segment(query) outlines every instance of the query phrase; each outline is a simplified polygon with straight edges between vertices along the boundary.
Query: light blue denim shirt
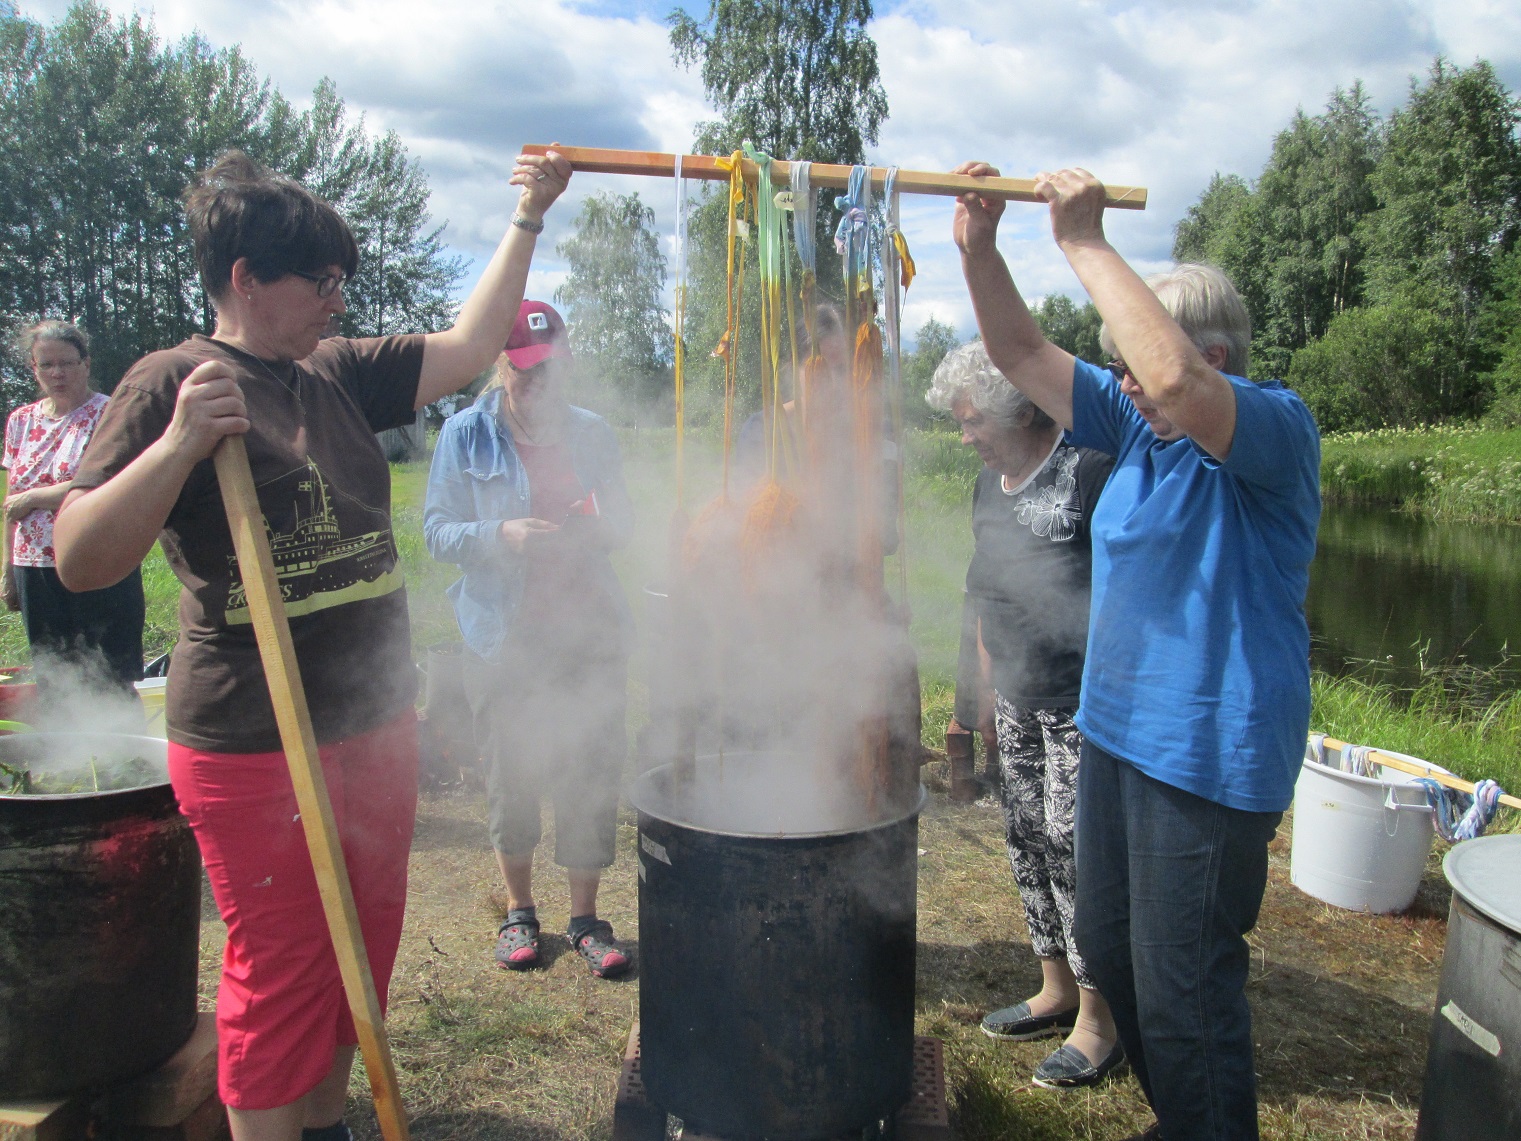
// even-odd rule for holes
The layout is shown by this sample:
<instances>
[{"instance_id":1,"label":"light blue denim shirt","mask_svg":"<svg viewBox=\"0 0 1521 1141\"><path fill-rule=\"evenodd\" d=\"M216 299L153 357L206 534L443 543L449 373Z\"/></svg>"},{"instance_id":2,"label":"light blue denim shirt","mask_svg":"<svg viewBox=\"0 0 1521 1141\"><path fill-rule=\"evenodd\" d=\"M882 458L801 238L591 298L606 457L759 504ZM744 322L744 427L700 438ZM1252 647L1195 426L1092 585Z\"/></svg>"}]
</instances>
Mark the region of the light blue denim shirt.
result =
<instances>
[{"instance_id":1,"label":"light blue denim shirt","mask_svg":"<svg viewBox=\"0 0 1521 1141\"><path fill-rule=\"evenodd\" d=\"M527 472L499 418L504 392L498 387L445 422L436 446L429 477L423 520L425 542L433 559L461 566L464 575L448 589L461 633L470 649L488 661L496 661L513 626L523 596L526 562L498 538L499 523L531 515L531 492ZM614 430L597 414L572 405L569 409L568 445L574 471L586 491L595 493L602 520L614 546L625 546L633 531L633 509L623 477L620 450ZM606 553L598 554L593 576L617 602L621 628L608 634L628 647L633 624L623 591Z\"/></svg>"}]
</instances>

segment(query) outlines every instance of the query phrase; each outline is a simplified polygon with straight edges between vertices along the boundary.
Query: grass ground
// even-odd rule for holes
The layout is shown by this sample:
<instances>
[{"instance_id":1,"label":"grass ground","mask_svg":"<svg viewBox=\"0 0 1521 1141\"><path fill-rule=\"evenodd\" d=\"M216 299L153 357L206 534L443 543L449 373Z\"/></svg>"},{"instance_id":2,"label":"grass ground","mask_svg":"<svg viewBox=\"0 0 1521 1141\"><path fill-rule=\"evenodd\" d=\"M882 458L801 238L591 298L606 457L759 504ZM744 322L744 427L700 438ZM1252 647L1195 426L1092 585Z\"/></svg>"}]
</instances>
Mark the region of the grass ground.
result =
<instances>
[{"instance_id":1,"label":"grass ground","mask_svg":"<svg viewBox=\"0 0 1521 1141\"><path fill-rule=\"evenodd\" d=\"M1388 429L1330 435L1323 439L1322 486L1327 500L1387 506L1445 521L1521 523L1521 429L1491 429L1474 426L1443 426L1420 429Z\"/></svg>"},{"instance_id":2,"label":"grass ground","mask_svg":"<svg viewBox=\"0 0 1521 1141\"><path fill-rule=\"evenodd\" d=\"M546 875L542 894L547 967L528 973L494 970L489 955L501 908L480 795L459 788L423 796L412 857L408 912L388 1018L404 1099L417 1141L605 1141L610 1138L616 1075L628 1027L637 1017L638 980L598 981L590 976L559 934L567 918L563 887ZM1416 907L1401 917L1362 916L1321 905L1288 885L1288 821L1271 849L1270 885L1253 945L1251 982L1265 1141L1393 1140L1411 1138L1424 1070L1425 1045L1445 936L1446 890L1433 861ZM997 1043L979 1033L982 1013L1033 993L1040 981L1003 849L1000 814L991 804L953 805L935 792L920 822L917 1030L943 1039L953 1120L961 1141L1107 1141L1137 1130L1150 1120L1139 1087L1128 1074L1093 1091L1057 1093L1033 1086L1028 1076L1054 1042ZM635 824L627 814L620 825L618 861L605 880L602 911L629 942L636 940ZM222 929L208 900L203 931L202 989L209 1003L218 973ZM355 1076L349 1114L361 1141L378 1138L363 1077ZM552 829L539 853L547 867Z\"/></svg>"},{"instance_id":3,"label":"grass ground","mask_svg":"<svg viewBox=\"0 0 1521 1141\"><path fill-rule=\"evenodd\" d=\"M420 807L407 919L388 1018L407 1110L419 1141L603 1141L610 1137L613 1093L624 1038L637 1015L637 980L594 981L558 935L547 938L547 968L519 975L495 971L489 954L501 907L479 792L457 787L425 793ZM1408 1138L1412 1135L1445 930L1446 894L1434 856L1415 909L1395 918L1350 914L1316 903L1289 886L1288 821L1273 846L1269 888L1253 945L1251 982L1266 1141ZM991 804L951 805L937 791L922 818L920 830L918 1027L945 1040L949 1091L958 1134L966 1141L1120 1138L1149 1121L1140 1089L1128 1075L1091 1092L1059 1094L1034 1087L1028 1075L1053 1043L996 1044L977 1030L982 1013L1031 994L1040 982L1005 856L999 812ZM949 439L921 436L911 441L907 575L924 685L926 741L938 741L949 718L962 578L971 547L966 502L975 462ZM1420 705L1371 683L1352 683L1316 679L1316 724L1335 734L1441 760L1462 771L1521 756L1521 715L1514 706ZM663 523L673 497L670 432L646 431L624 436L630 485L645 525L618 565L637 610L643 585L657 579L667 543ZM454 573L426 558L420 527L425 465L394 469L396 535L408 573L415 645L419 651L456 636L444 590ZM619 860L606 878L602 910L628 940L637 934L633 819L625 813L619 832ZM145 567L150 598L150 645L164 649L172 638L174 585L156 550ZM207 901L201 983L207 1002L214 996L224 929ZM713 454L694 446L687 478L698 503L717 484ZM545 874L545 934L565 929L565 896L555 874ZM377 1137L364 1080L355 1076L351 1117L363 1141ZM0 618L0 653L9 661L25 655L17 618ZM644 717L636 662L631 723ZM547 868L554 834L547 828L541 862Z\"/></svg>"}]
</instances>

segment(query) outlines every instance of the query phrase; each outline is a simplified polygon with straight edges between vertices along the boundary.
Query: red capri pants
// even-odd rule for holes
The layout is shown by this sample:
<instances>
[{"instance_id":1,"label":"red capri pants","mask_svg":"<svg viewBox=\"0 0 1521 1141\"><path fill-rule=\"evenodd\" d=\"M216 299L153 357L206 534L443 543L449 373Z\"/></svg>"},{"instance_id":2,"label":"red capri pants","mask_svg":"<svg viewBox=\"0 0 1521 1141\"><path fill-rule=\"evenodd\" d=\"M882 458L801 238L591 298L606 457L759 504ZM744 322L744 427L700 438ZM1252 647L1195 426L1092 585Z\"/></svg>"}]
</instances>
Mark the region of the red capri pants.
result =
<instances>
[{"instance_id":1,"label":"red capri pants","mask_svg":"<svg viewBox=\"0 0 1521 1141\"><path fill-rule=\"evenodd\" d=\"M217 1004L220 1096L227 1105L247 1111L272 1108L298 1101L330 1071L337 1046L357 1043L308 852L284 753L211 753L169 743L168 758L171 781L182 811L191 822L228 935ZM407 882L407 862L415 817L418 757L415 715L411 709L373 731L318 748L377 991L383 1008L402 928Z\"/></svg>"}]
</instances>

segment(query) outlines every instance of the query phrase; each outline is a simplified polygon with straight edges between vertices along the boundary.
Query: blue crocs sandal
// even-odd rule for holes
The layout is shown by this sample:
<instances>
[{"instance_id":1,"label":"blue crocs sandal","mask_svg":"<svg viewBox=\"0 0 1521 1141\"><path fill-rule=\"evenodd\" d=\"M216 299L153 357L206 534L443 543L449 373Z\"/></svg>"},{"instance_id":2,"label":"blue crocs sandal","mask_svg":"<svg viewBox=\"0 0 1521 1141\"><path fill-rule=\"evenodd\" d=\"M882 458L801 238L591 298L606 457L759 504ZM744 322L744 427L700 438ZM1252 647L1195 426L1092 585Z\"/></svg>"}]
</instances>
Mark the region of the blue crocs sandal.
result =
<instances>
[{"instance_id":1,"label":"blue crocs sandal","mask_svg":"<svg viewBox=\"0 0 1521 1141\"><path fill-rule=\"evenodd\" d=\"M535 907L510 910L498 932L498 937L494 952L494 959L499 969L522 970L538 965L540 958L538 938L540 930Z\"/></svg>"}]
</instances>

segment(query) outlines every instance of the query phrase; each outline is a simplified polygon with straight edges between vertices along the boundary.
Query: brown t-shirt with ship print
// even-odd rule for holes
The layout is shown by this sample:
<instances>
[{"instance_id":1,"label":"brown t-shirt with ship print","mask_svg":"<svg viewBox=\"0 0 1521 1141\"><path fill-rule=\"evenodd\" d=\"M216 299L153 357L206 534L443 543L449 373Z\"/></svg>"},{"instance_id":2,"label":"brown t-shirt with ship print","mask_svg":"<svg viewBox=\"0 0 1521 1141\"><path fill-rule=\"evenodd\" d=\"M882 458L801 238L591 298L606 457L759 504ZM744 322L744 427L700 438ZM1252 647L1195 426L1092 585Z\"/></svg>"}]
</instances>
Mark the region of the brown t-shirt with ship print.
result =
<instances>
[{"instance_id":1,"label":"brown t-shirt with ship print","mask_svg":"<svg viewBox=\"0 0 1521 1141\"><path fill-rule=\"evenodd\" d=\"M422 336L325 340L304 360L265 362L212 338L196 336L174 348L150 354L133 366L117 386L74 479L74 488L97 488L123 469L168 428L182 380L202 362L219 358L234 366L253 424L245 440L317 738L323 744L370 731L412 704L416 691L405 592L390 523L390 472L373 433L412 422L424 344ZM207 459L193 468L160 536L165 556L181 584L179 640L171 658L166 707L169 740L194 748L222 752L266 752L281 747L213 463Z\"/></svg>"}]
</instances>

